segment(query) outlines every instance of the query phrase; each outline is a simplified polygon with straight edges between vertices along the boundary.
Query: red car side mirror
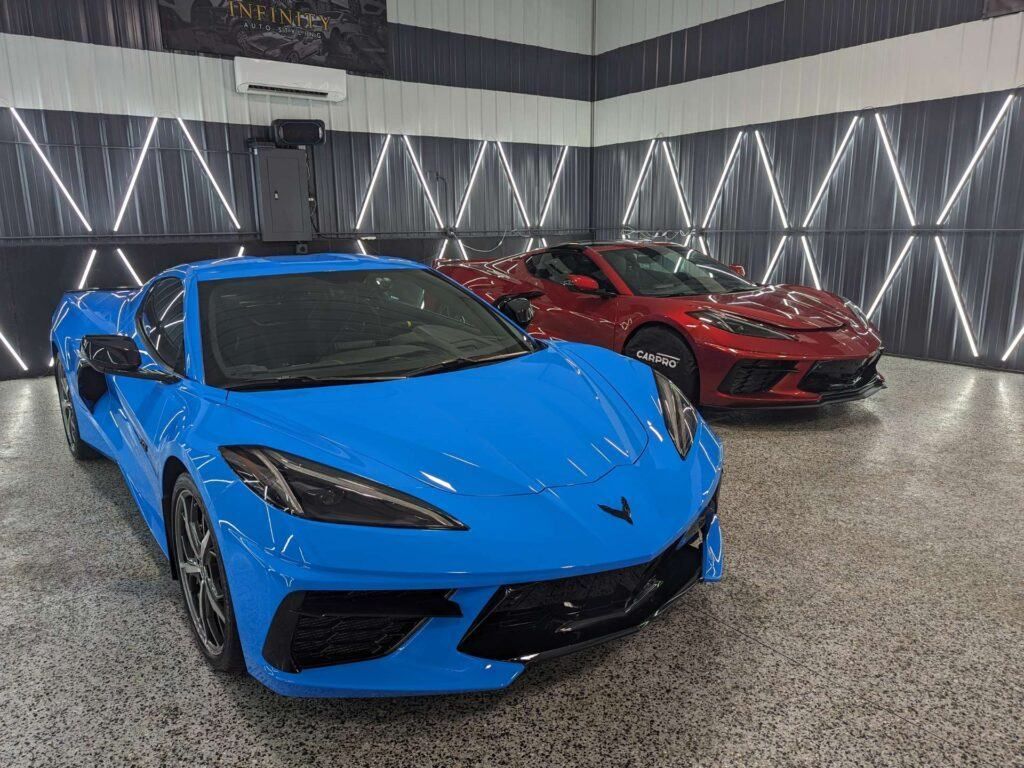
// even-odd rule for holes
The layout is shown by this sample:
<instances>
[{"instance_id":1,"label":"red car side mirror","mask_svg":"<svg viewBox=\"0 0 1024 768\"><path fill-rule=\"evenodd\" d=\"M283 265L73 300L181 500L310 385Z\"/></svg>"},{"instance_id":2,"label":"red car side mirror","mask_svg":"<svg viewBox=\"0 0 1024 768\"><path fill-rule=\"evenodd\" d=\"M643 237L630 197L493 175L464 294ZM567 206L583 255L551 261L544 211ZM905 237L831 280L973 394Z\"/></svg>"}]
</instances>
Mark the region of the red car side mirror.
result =
<instances>
[{"instance_id":1,"label":"red car side mirror","mask_svg":"<svg viewBox=\"0 0 1024 768\"><path fill-rule=\"evenodd\" d=\"M565 286L571 290L578 292L592 294L598 294L602 293L599 285L595 279L584 275L571 274L566 277Z\"/></svg>"},{"instance_id":2,"label":"red car side mirror","mask_svg":"<svg viewBox=\"0 0 1024 768\"><path fill-rule=\"evenodd\" d=\"M746 277L746 271L744 266L740 264L731 264L728 268L733 272L740 277Z\"/></svg>"}]
</instances>

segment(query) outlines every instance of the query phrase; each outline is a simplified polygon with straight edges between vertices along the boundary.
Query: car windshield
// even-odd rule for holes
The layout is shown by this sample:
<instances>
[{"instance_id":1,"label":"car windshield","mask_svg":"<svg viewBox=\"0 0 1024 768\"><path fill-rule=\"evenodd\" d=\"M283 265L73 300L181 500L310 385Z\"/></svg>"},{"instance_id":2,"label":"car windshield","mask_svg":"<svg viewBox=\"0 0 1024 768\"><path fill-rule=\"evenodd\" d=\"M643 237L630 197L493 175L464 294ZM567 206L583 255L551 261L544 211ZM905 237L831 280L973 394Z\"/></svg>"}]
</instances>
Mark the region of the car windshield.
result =
<instances>
[{"instance_id":1,"label":"car windshield","mask_svg":"<svg viewBox=\"0 0 1024 768\"><path fill-rule=\"evenodd\" d=\"M695 250L681 246L665 245L653 245L609 249L601 252L602 256L636 295L659 297L700 295L730 293L755 289L756 285L734 273L721 263Z\"/></svg>"},{"instance_id":2,"label":"car windshield","mask_svg":"<svg viewBox=\"0 0 1024 768\"><path fill-rule=\"evenodd\" d=\"M199 282L200 311L206 384L233 389L264 389L384 380L438 372L526 354L536 348L533 341L467 293L434 274L420 269L330 271Z\"/></svg>"}]
</instances>

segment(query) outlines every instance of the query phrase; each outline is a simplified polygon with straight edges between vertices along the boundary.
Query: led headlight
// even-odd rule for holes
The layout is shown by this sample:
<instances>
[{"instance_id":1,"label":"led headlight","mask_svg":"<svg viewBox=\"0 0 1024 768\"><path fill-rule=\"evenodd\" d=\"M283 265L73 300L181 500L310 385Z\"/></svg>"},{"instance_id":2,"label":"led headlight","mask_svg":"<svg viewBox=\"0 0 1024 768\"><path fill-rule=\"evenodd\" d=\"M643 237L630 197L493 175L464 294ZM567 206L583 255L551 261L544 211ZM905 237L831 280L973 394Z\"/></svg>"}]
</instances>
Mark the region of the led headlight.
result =
<instances>
[{"instance_id":1,"label":"led headlight","mask_svg":"<svg viewBox=\"0 0 1024 768\"><path fill-rule=\"evenodd\" d=\"M766 338L785 339L793 340L795 337L771 326L754 320L729 313L716 310L698 310L689 314L719 329L736 334Z\"/></svg>"},{"instance_id":2,"label":"led headlight","mask_svg":"<svg viewBox=\"0 0 1024 768\"><path fill-rule=\"evenodd\" d=\"M370 526L427 529L468 530L467 526L426 502L396 490L355 475L286 453L263 447L245 446L221 447L221 454L247 487L267 502L290 514L318 521Z\"/></svg>"},{"instance_id":3,"label":"led headlight","mask_svg":"<svg viewBox=\"0 0 1024 768\"><path fill-rule=\"evenodd\" d=\"M697 414L696 410L676 385L663 375L654 370L654 375L658 391L661 411L670 436L678 451L681 458L685 459L693 443L697 427Z\"/></svg>"},{"instance_id":4,"label":"led headlight","mask_svg":"<svg viewBox=\"0 0 1024 768\"><path fill-rule=\"evenodd\" d=\"M870 321L858 305L849 300L844 300L844 304L864 326L870 327Z\"/></svg>"}]
</instances>

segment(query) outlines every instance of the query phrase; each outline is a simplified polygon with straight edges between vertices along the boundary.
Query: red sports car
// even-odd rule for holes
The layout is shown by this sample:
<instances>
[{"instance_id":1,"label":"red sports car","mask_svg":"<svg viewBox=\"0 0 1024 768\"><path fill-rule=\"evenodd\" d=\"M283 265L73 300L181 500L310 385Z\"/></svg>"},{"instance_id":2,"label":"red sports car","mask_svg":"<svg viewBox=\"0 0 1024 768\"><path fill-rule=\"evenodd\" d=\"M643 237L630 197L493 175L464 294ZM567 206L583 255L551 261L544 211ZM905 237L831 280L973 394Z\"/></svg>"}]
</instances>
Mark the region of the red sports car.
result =
<instances>
[{"instance_id":1,"label":"red sports car","mask_svg":"<svg viewBox=\"0 0 1024 768\"><path fill-rule=\"evenodd\" d=\"M438 269L504 310L537 336L596 344L642 360L669 376L697 404L720 407L812 406L867 397L885 386L876 369L882 350L881 338L857 306L832 293L798 285L758 285L744 278L742 266L727 267L695 250L672 243L609 242L605 243L571 243L490 261L449 261L438 264Z\"/></svg>"}]
</instances>

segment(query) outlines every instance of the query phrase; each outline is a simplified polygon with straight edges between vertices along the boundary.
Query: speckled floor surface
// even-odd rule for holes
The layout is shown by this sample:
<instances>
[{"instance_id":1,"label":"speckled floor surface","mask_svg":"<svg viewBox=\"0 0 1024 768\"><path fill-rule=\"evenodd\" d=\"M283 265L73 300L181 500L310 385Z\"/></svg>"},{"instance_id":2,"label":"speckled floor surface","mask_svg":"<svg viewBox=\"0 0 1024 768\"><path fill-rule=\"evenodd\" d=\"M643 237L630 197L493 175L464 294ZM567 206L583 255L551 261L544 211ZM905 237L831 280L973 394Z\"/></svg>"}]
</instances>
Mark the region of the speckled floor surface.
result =
<instances>
[{"instance_id":1,"label":"speckled floor surface","mask_svg":"<svg viewBox=\"0 0 1024 768\"><path fill-rule=\"evenodd\" d=\"M714 416L727 445L727 474L721 500L727 550L727 581L691 592L662 620L629 639L535 667L507 691L491 695L376 701L307 701L278 698L247 677L223 678L207 670L191 642L176 589L115 468L107 462L75 464L65 450L52 381L0 382L0 765L535 766L1024 765L1024 376L887 358L890 389L870 400L815 413Z\"/></svg>"}]
</instances>

